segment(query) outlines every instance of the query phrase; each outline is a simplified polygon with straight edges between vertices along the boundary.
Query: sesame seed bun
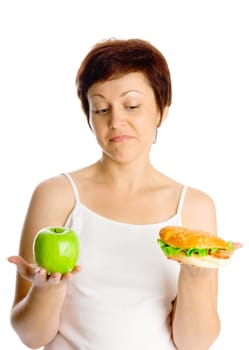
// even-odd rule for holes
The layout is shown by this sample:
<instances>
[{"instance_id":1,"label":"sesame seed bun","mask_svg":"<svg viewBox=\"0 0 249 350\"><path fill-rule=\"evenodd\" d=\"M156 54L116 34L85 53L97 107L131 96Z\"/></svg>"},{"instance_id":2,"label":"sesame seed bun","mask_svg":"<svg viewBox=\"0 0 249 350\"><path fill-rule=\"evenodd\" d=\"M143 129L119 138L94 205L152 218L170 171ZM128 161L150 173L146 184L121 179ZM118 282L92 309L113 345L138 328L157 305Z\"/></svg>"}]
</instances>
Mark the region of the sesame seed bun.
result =
<instances>
[{"instance_id":1,"label":"sesame seed bun","mask_svg":"<svg viewBox=\"0 0 249 350\"><path fill-rule=\"evenodd\" d=\"M159 233L161 239L166 243L171 246L179 248L187 249L195 247L196 248L210 248L229 249L229 244L224 240L219 237L203 231L197 230L191 230L185 227L173 226L167 226L169 227L162 228Z\"/></svg>"}]
</instances>

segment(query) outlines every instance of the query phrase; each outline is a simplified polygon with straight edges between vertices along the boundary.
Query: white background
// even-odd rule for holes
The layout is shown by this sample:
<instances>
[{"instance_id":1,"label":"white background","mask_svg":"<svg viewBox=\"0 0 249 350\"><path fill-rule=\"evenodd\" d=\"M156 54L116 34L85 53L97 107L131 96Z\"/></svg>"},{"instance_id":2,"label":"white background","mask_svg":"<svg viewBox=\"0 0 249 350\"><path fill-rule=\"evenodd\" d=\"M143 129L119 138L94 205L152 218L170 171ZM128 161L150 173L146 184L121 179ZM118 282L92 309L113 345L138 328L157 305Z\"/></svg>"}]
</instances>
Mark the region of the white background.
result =
<instances>
[{"instance_id":1,"label":"white background","mask_svg":"<svg viewBox=\"0 0 249 350\"><path fill-rule=\"evenodd\" d=\"M100 153L88 128L75 92L75 75L82 58L97 41L111 37L124 38L137 37L149 40L165 54L171 70L173 86L173 102L168 119L159 130L158 143L153 146L152 161L162 171L182 182L208 192L216 202L219 235L225 238L243 242L245 247L234 254L231 265L220 270L219 308L222 325L221 333L211 350L243 349L247 348L248 328L245 319L249 313L246 259L248 252L248 148L249 144L247 123L249 115L248 90L249 72L248 35L249 31L247 1L236 0L140 1L131 0L123 1L62 1L8 0L0 2L0 42L1 46L0 65L0 123L1 179L0 183L1 225L0 265L1 271L0 306L1 333L0 349L25 349L9 325L9 314L14 291L15 267L6 261L6 257L17 253L21 228L30 197L35 186L45 178L82 167L96 160Z\"/></svg>"}]
</instances>

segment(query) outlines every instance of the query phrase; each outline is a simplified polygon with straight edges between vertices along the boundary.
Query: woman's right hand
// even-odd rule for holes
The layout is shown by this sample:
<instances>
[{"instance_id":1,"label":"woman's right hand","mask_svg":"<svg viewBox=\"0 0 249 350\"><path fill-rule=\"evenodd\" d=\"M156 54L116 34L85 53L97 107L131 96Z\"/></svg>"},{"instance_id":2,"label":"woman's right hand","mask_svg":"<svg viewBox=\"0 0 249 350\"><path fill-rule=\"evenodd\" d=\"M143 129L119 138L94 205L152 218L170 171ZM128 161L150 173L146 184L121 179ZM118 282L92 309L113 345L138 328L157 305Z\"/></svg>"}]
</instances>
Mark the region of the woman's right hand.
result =
<instances>
[{"instance_id":1,"label":"woman's right hand","mask_svg":"<svg viewBox=\"0 0 249 350\"><path fill-rule=\"evenodd\" d=\"M72 279L73 275L81 270L80 266L77 265L72 271L64 275L57 272L50 274L47 273L46 269L42 268L35 264L30 264L24 260L21 256L10 256L7 260L11 263L15 264L20 275L25 279L29 281L35 285L35 286L43 288L48 287L52 285L56 285L67 282L68 280Z\"/></svg>"}]
</instances>

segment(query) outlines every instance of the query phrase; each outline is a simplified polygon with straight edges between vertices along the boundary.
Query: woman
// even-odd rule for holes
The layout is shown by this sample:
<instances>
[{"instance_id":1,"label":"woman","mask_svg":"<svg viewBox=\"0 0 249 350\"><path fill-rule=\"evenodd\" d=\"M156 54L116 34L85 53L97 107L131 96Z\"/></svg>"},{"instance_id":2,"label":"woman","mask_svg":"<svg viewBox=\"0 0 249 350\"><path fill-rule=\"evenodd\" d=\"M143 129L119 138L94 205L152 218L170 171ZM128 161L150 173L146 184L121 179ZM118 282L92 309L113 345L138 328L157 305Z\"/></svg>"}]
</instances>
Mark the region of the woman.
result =
<instances>
[{"instance_id":1,"label":"woman","mask_svg":"<svg viewBox=\"0 0 249 350\"><path fill-rule=\"evenodd\" d=\"M217 271L179 264L164 257L157 243L159 230L166 225L181 225L203 230L216 234L216 219L214 203L208 195L197 189L188 187L173 180L153 167L150 160L151 145L156 142L157 130L167 116L171 101L171 80L167 63L163 55L149 42L135 39L125 40L110 39L97 44L87 55L79 68L76 81L78 94L84 113L102 151L102 157L90 166L46 180L37 186L31 199L21 236L19 256L10 257L9 261L17 266L18 272L15 297L11 314L11 320L13 327L24 343L33 348L43 346L47 350L89 349L94 350L149 350L154 349L207 350L219 334L220 324L217 312ZM43 226L70 226L79 234L81 245L79 264L72 272L62 276L58 272L51 275L34 264L32 248L35 235Z\"/></svg>"}]
</instances>

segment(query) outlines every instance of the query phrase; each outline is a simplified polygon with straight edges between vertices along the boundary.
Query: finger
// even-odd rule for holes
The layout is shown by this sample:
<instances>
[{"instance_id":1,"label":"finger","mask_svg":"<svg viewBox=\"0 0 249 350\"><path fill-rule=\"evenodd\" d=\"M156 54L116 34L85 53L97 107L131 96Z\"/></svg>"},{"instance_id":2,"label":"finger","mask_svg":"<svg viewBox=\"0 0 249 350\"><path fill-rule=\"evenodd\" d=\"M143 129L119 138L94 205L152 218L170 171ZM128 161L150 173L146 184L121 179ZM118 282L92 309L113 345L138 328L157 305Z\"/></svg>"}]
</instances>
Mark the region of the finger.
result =
<instances>
[{"instance_id":1,"label":"finger","mask_svg":"<svg viewBox=\"0 0 249 350\"><path fill-rule=\"evenodd\" d=\"M7 258L8 261L14 264L18 265L26 262L25 261L21 256L11 256Z\"/></svg>"},{"instance_id":2,"label":"finger","mask_svg":"<svg viewBox=\"0 0 249 350\"><path fill-rule=\"evenodd\" d=\"M82 270L81 266L78 265L77 264L71 272L73 274L81 271Z\"/></svg>"},{"instance_id":3,"label":"finger","mask_svg":"<svg viewBox=\"0 0 249 350\"><path fill-rule=\"evenodd\" d=\"M63 274L63 278L67 279L71 279L73 276L75 274L81 271L81 267L77 265L77 266L74 267L72 271L69 272L64 275Z\"/></svg>"},{"instance_id":4,"label":"finger","mask_svg":"<svg viewBox=\"0 0 249 350\"><path fill-rule=\"evenodd\" d=\"M26 278L30 278L34 277L36 273L38 268L37 265L28 263L20 256L11 256L6 259L9 261L9 262L15 264L19 273L24 277Z\"/></svg>"},{"instance_id":5,"label":"finger","mask_svg":"<svg viewBox=\"0 0 249 350\"><path fill-rule=\"evenodd\" d=\"M70 272L69 272L62 276L62 279L65 280L71 280L73 277L73 275L81 271L81 267L77 265L78 266L75 266L73 270Z\"/></svg>"},{"instance_id":6,"label":"finger","mask_svg":"<svg viewBox=\"0 0 249 350\"><path fill-rule=\"evenodd\" d=\"M67 273L62 276L62 280L64 281L68 281L72 279L73 275L72 272L69 272Z\"/></svg>"},{"instance_id":7,"label":"finger","mask_svg":"<svg viewBox=\"0 0 249 350\"><path fill-rule=\"evenodd\" d=\"M47 280L47 273L46 269L42 268L40 268L38 267L35 271L35 273L33 277L33 280L35 284L39 285L43 283Z\"/></svg>"},{"instance_id":8,"label":"finger","mask_svg":"<svg viewBox=\"0 0 249 350\"><path fill-rule=\"evenodd\" d=\"M242 244L238 242L233 242L234 249L243 248L243 244Z\"/></svg>"},{"instance_id":9,"label":"finger","mask_svg":"<svg viewBox=\"0 0 249 350\"><path fill-rule=\"evenodd\" d=\"M62 277L62 275L60 273L56 272L57 273L53 273L49 276L48 277L48 282L51 284L57 284L61 281Z\"/></svg>"}]
</instances>

